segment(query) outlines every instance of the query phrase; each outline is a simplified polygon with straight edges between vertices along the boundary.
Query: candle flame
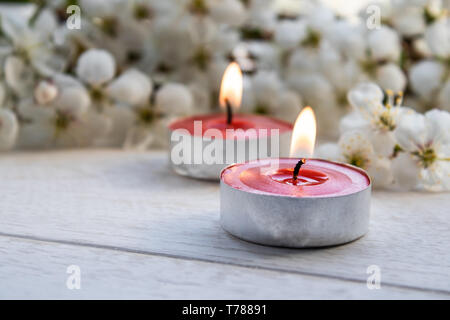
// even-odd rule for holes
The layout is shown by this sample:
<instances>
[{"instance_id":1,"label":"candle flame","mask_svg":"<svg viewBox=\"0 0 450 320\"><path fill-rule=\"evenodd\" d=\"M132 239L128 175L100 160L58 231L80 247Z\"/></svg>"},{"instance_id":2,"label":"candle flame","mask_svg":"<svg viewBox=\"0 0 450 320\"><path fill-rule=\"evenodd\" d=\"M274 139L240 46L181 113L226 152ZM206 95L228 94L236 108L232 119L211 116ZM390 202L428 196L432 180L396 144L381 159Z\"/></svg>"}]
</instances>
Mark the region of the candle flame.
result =
<instances>
[{"instance_id":1,"label":"candle flame","mask_svg":"<svg viewBox=\"0 0 450 320\"><path fill-rule=\"evenodd\" d=\"M236 62L231 62L228 66L225 71L222 79L219 100L220 106L225 109L227 100L230 103L231 107L236 109L240 107L242 97L243 85L243 78L241 70L239 66Z\"/></svg>"},{"instance_id":2,"label":"candle flame","mask_svg":"<svg viewBox=\"0 0 450 320\"><path fill-rule=\"evenodd\" d=\"M316 121L314 113L311 107L307 106L308 107L303 108L296 120L293 131L291 142L290 153L290 157L301 158L309 158L313 156L316 136Z\"/></svg>"}]
</instances>

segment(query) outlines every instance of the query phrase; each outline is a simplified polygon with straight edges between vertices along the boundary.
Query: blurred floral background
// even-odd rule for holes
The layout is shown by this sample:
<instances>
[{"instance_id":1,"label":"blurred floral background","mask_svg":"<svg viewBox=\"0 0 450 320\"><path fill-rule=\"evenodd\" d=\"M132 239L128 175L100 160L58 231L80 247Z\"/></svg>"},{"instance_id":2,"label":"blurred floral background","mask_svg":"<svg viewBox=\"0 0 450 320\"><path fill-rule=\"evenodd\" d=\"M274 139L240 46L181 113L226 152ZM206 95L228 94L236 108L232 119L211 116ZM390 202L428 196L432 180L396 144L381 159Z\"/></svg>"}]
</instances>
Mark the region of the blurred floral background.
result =
<instances>
[{"instance_id":1,"label":"blurred floral background","mask_svg":"<svg viewBox=\"0 0 450 320\"><path fill-rule=\"evenodd\" d=\"M163 148L167 143L167 125L173 118L200 113L218 112L218 93L223 72L230 61L237 61L244 72L244 94L240 112L265 114L293 122L303 106L311 105L317 114L319 139L334 142L322 144L317 151L318 156L345 161L368 170L377 186L405 189L450 190L450 4L448 0L336 1L288 0L54 0L34 2L27 6L27 14L18 14L18 4L11 10L0 11L0 150L88 147Z\"/></svg>"}]
</instances>

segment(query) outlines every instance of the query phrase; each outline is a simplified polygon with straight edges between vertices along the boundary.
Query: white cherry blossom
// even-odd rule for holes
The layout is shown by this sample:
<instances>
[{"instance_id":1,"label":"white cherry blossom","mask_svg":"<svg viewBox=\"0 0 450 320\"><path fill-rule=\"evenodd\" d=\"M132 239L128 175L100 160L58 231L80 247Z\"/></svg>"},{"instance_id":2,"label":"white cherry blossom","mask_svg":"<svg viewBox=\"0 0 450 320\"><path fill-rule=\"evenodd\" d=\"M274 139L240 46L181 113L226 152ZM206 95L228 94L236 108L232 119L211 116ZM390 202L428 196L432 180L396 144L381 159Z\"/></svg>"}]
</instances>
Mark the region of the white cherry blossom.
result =
<instances>
[{"instance_id":1,"label":"white cherry blossom","mask_svg":"<svg viewBox=\"0 0 450 320\"><path fill-rule=\"evenodd\" d=\"M385 103L383 103L384 97L383 91L376 85L372 83L362 83L349 92L348 97L349 101L355 109L359 110L361 114L370 124L374 129L383 132L395 130L399 117L409 109L401 108L403 93L394 94L391 90L387 92L387 98Z\"/></svg>"},{"instance_id":2,"label":"white cherry blossom","mask_svg":"<svg viewBox=\"0 0 450 320\"><path fill-rule=\"evenodd\" d=\"M450 190L450 113L445 111L433 110L428 112L424 115L416 113L409 113L403 116L395 131L395 135L402 152L407 153L395 161L405 160L403 171L400 167L401 163L397 164L398 170L393 173L399 175L397 184L401 186L406 186L402 179L405 174L404 171L410 171L410 175L416 178L417 181L410 181L421 183L417 187L421 186L433 190Z\"/></svg>"},{"instance_id":3,"label":"white cherry blossom","mask_svg":"<svg viewBox=\"0 0 450 320\"><path fill-rule=\"evenodd\" d=\"M364 131L348 131L341 136L338 144L340 152L339 155L339 160L359 167L366 170L373 180L374 187L384 187L392 184L392 176L389 158L380 156L376 154L369 136Z\"/></svg>"},{"instance_id":4,"label":"white cherry blossom","mask_svg":"<svg viewBox=\"0 0 450 320\"><path fill-rule=\"evenodd\" d=\"M403 147L412 137L405 138L403 116L413 114L411 108L426 111L431 108L450 109L448 17L440 0L398 0L379 3L382 13L381 28L368 30L365 9L358 21L336 16L335 12L316 1L308 1L281 8L271 0L246 1L234 0L143 0L83 1L78 2L82 9L82 30L68 30L64 22L55 18L66 9L63 1L51 1L31 20L2 16L0 42L0 108L16 119L18 135L10 147L25 148L108 146L143 149L165 147L168 120L187 115L209 113L217 107L217 96L224 69L232 59L240 64L244 73L244 84L241 111L245 113L262 113L289 121L294 119L302 105L311 105L317 113L319 139L337 139L340 133L340 143L317 149L328 157L343 161L358 162L370 172L376 186L389 187L395 172L395 188L443 189L448 161L441 160L448 131L433 140L433 151L440 156L427 169L420 165L428 155ZM426 113L427 135L436 136L432 128L441 128L448 124L444 113ZM406 122L420 123L413 119ZM399 91L406 90L405 97Z\"/></svg>"}]
</instances>

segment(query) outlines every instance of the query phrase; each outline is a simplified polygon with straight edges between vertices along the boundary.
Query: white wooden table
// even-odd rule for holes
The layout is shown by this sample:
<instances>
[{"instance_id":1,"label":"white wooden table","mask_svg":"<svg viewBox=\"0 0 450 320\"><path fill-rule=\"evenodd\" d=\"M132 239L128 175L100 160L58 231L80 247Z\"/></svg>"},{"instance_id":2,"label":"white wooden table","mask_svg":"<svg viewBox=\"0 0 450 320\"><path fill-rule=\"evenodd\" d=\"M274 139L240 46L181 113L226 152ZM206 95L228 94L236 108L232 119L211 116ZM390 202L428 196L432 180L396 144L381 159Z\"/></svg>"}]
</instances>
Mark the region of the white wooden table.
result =
<instances>
[{"instance_id":1,"label":"white wooden table","mask_svg":"<svg viewBox=\"0 0 450 320\"><path fill-rule=\"evenodd\" d=\"M299 250L265 247L241 241L223 231L219 224L219 188L217 183L197 181L175 175L168 169L166 152L137 153L105 150L99 150L0 154L0 298L103 298L210 299L387 298L450 298L450 193L433 194L376 192L373 196L370 232L360 240L346 245L331 248ZM367 267L375 264L381 269L381 289L369 290L366 285ZM71 265L79 266L81 271L81 289L68 290L66 268Z\"/></svg>"}]
</instances>

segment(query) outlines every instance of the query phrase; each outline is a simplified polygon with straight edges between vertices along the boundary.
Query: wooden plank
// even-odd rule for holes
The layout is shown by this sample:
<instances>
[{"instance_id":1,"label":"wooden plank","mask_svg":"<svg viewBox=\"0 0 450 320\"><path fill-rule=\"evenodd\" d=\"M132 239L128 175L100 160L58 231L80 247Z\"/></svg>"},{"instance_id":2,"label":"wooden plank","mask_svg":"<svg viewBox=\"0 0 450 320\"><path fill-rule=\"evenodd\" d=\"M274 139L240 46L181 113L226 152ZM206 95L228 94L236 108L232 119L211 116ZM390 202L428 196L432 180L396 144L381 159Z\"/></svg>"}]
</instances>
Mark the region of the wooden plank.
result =
<instances>
[{"instance_id":1,"label":"wooden plank","mask_svg":"<svg viewBox=\"0 0 450 320\"><path fill-rule=\"evenodd\" d=\"M115 151L73 151L69 152L5 154L0 159L0 235L23 235L45 239L87 243L207 261L211 261L290 272L365 281L367 266L379 265L383 283L406 287L416 287L450 293L450 202L449 194L397 193L375 192L372 203L372 218L369 234L356 242L342 246L317 250L298 250L264 247L241 241L224 232L219 225L219 193L217 184L180 177L170 172L167 166L167 156L165 152L134 153Z\"/></svg>"},{"instance_id":2,"label":"wooden plank","mask_svg":"<svg viewBox=\"0 0 450 320\"><path fill-rule=\"evenodd\" d=\"M383 286L378 290L369 290L364 282L360 283L335 279L331 279L213 263L139 254L89 247L84 247L5 237L0 237L0 299L131 299L296 299L417 299L426 298L441 299L447 296L434 293ZM80 289L69 290L66 283L69 277L74 275L72 270L68 275L67 268L73 265L79 266L80 275Z\"/></svg>"}]
</instances>

